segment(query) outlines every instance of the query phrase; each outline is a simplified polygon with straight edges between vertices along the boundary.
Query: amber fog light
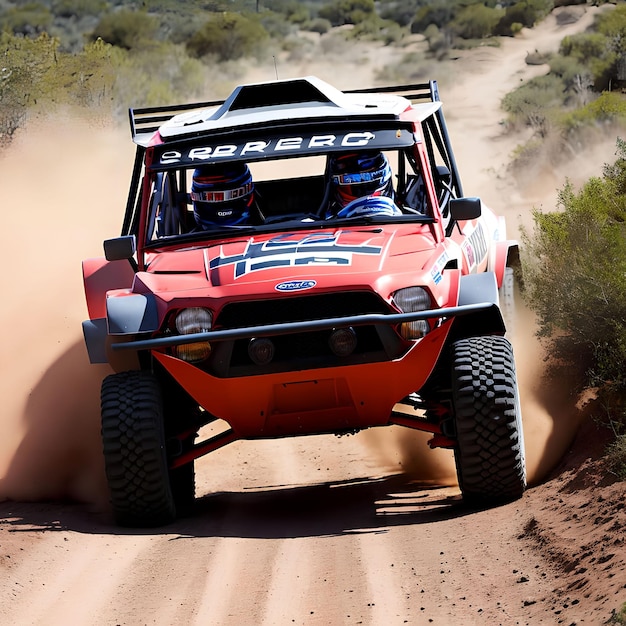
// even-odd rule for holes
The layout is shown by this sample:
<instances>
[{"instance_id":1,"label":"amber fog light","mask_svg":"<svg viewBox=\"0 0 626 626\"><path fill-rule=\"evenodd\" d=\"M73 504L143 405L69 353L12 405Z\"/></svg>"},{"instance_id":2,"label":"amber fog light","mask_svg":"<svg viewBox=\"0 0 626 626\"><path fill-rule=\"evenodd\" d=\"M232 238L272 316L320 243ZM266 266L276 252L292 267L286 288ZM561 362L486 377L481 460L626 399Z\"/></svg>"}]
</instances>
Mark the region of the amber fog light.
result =
<instances>
[{"instance_id":1,"label":"amber fog light","mask_svg":"<svg viewBox=\"0 0 626 626\"><path fill-rule=\"evenodd\" d=\"M404 339L410 340L414 340L422 338L429 332L430 328L427 321L423 320L417 320L417 321L402 323L400 329L400 333Z\"/></svg>"},{"instance_id":2,"label":"amber fog light","mask_svg":"<svg viewBox=\"0 0 626 626\"><path fill-rule=\"evenodd\" d=\"M198 362L206 359L210 356L211 350L211 345L207 342L201 342L174 346L174 353L176 357L189 362Z\"/></svg>"},{"instance_id":3,"label":"amber fog light","mask_svg":"<svg viewBox=\"0 0 626 626\"><path fill-rule=\"evenodd\" d=\"M265 365L269 363L273 360L275 352L275 347L272 341L266 338L252 338L248 346L248 352L249 356L254 363L258 365Z\"/></svg>"},{"instance_id":4,"label":"amber fog light","mask_svg":"<svg viewBox=\"0 0 626 626\"><path fill-rule=\"evenodd\" d=\"M335 329L330 336L328 342L330 348L335 355L341 357L346 357L353 353L357 345L357 338L356 333L352 327Z\"/></svg>"}]
</instances>

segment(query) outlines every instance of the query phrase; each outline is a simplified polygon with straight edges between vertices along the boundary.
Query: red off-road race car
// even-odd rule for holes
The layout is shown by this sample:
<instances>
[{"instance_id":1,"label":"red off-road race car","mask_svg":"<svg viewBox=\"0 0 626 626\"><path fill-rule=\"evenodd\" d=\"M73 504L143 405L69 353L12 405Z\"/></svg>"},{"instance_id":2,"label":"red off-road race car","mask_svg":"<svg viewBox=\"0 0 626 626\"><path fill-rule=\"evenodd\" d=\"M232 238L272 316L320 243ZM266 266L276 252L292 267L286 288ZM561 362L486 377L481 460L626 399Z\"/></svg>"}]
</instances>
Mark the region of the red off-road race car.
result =
<instances>
[{"instance_id":1,"label":"red off-road race car","mask_svg":"<svg viewBox=\"0 0 626 626\"><path fill-rule=\"evenodd\" d=\"M82 324L91 363L109 362L115 372L103 381L101 397L103 449L115 520L128 527L166 525L194 504L194 460L236 440L351 433L367 428L398 425L431 433L430 447L453 448L460 488L465 500L485 506L521 497L526 486L523 434L513 351L507 338L501 303L508 303L519 258L517 241L506 239L505 223L477 198L464 196L444 118L436 82L343 92L314 77L241 85L224 101L130 110L130 122L136 157L121 235L104 242L104 257L85 260L83 272L89 319ZM333 210L333 184L355 191L382 172L391 172L392 202L375 195L356 201L356 210ZM229 210L208 222L199 220L194 209L252 193L255 197L240 220L228 220ZM218 166L251 173L237 188L220 192L210 177L200 186L195 172ZM363 164L383 154L386 165L371 173L338 173L332 168L347 155Z\"/></svg>"}]
</instances>

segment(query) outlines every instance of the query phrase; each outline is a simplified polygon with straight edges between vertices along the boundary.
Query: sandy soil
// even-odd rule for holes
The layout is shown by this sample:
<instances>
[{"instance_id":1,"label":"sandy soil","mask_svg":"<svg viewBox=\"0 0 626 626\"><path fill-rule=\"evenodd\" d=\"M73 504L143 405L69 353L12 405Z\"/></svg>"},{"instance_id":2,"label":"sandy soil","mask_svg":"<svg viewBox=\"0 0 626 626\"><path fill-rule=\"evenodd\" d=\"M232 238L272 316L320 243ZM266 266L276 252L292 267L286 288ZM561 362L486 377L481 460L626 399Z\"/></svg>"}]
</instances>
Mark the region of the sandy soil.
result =
<instances>
[{"instance_id":1,"label":"sandy soil","mask_svg":"<svg viewBox=\"0 0 626 626\"><path fill-rule=\"evenodd\" d=\"M127 132L57 118L53 127L30 128L0 160L0 192L4 209L0 253L6 271L0 276L1 353L0 490L0 623L20 625L257 624L602 624L626 601L624 484L611 482L597 460L606 436L576 406L567 386L543 379L541 350L533 338L533 317L520 308L513 338L520 380L531 488L519 502L486 511L468 509L461 503L449 452L428 450L421 435L394 428L339 438L319 437L263 442L238 442L197 462L198 509L195 515L160 530L134 531L115 528L109 515L99 442L99 383L107 368L88 366L79 329L85 315L79 261L100 254L102 239L118 234L133 155ZM535 205L550 209L565 172L553 167L538 184L520 190L505 170L518 138L503 135L498 101L515 83L543 69L524 65L525 52L555 48L563 35L583 29L595 10L587 10L577 24L559 28L554 18L497 48L483 48L464 55L453 64L442 95L467 195L477 195L506 214L513 234ZM297 73L315 73L341 87L355 87L356 64L340 69L319 59L296 68ZM594 148L595 159L567 169L578 183L613 159L614 141ZM391 57L389 49L378 49L358 68L361 84Z\"/></svg>"}]
</instances>

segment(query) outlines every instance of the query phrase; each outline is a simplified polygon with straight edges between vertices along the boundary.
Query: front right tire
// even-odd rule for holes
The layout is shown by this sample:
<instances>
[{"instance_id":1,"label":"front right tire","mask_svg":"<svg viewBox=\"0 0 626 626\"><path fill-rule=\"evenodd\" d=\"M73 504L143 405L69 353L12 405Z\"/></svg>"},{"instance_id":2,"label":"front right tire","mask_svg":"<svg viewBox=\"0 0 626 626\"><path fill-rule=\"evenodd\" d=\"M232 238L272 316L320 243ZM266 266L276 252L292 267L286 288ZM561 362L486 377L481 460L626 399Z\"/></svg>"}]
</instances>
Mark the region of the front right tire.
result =
<instances>
[{"instance_id":1,"label":"front right tire","mask_svg":"<svg viewBox=\"0 0 626 626\"><path fill-rule=\"evenodd\" d=\"M506 338L499 336L483 336L459 340L452 345L452 402L457 444L454 450L458 480L464 499L469 502L489 505L521 498L526 488L526 467L520 404L512 346Z\"/></svg>"}]
</instances>

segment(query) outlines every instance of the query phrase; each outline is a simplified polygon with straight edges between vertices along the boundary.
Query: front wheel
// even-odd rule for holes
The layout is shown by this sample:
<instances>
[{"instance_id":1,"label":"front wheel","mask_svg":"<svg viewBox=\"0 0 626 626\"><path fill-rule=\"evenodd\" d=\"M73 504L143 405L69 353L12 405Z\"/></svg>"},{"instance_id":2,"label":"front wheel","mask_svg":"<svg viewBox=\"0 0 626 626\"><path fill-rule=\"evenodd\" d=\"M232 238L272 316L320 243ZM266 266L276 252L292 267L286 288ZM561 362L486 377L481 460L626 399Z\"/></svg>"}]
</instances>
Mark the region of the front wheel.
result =
<instances>
[{"instance_id":1,"label":"front wheel","mask_svg":"<svg viewBox=\"0 0 626 626\"><path fill-rule=\"evenodd\" d=\"M526 487L526 468L520 405L512 346L506 338L498 336L487 336L463 339L452 345L452 401L457 443L454 451L459 485L466 501L488 504L514 500L521 497Z\"/></svg>"},{"instance_id":2,"label":"front wheel","mask_svg":"<svg viewBox=\"0 0 626 626\"><path fill-rule=\"evenodd\" d=\"M152 373L144 371L129 371L108 376L103 382L101 393L102 438L106 472L114 514L117 522L123 526L140 527L157 526L169 523L176 518L176 499L172 487L165 442L165 431L163 401L159 383ZM180 480L181 476L177 474L176 479Z\"/></svg>"}]
</instances>

